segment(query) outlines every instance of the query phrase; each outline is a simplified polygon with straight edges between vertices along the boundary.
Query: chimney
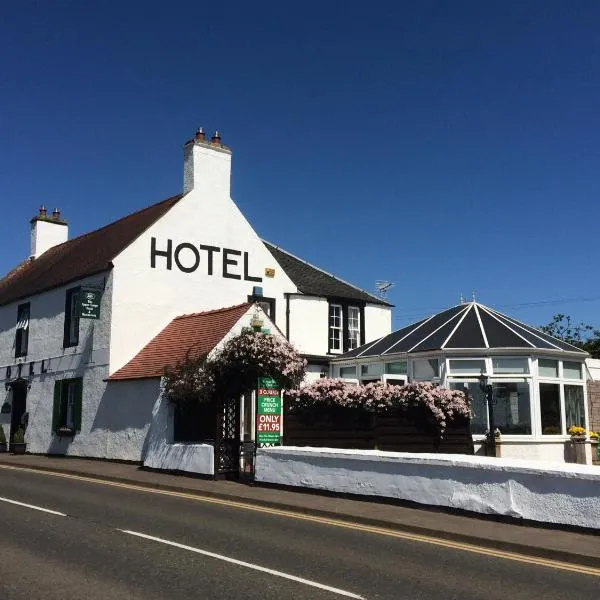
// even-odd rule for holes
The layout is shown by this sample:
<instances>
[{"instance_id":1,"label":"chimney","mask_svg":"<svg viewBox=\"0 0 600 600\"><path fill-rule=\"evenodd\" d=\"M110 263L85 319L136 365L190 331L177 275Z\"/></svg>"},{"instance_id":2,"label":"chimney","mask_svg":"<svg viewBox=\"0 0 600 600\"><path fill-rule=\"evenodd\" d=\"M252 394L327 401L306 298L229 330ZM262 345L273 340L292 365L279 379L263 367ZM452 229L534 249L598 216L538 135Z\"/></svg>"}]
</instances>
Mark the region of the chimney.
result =
<instances>
[{"instance_id":1,"label":"chimney","mask_svg":"<svg viewBox=\"0 0 600 600\"><path fill-rule=\"evenodd\" d=\"M199 189L204 191L219 192L229 198L230 194L231 162L231 149L222 144L219 132L215 131L210 140L206 139L203 129L199 128L194 137L184 145L184 179L183 192L187 193L194 189Z\"/></svg>"},{"instance_id":2,"label":"chimney","mask_svg":"<svg viewBox=\"0 0 600 600\"><path fill-rule=\"evenodd\" d=\"M30 257L37 258L47 250L68 240L68 229L67 222L61 218L60 212L56 207L53 211L51 217L48 216L46 207L42 205L39 210L39 214L31 219L31 233L30 240L31 248Z\"/></svg>"}]
</instances>

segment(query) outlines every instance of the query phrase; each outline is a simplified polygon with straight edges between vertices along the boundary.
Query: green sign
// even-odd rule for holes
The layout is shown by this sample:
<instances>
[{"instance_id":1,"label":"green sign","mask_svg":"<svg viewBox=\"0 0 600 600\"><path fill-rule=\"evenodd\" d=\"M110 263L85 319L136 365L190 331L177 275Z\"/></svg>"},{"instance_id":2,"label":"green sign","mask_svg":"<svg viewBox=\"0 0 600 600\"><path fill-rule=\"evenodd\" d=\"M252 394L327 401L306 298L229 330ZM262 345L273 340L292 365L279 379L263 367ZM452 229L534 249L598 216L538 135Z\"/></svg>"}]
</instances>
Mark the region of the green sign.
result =
<instances>
[{"instance_id":1,"label":"green sign","mask_svg":"<svg viewBox=\"0 0 600 600\"><path fill-rule=\"evenodd\" d=\"M281 391L276 381L271 378L259 378L258 382L257 397L256 432L256 440L257 444L272 444L279 445L281 441L282 405Z\"/></svg>"},{"instance_id":2,"label":"green sign","mask_svg":"<svg viewBox=\"0 0 600 600\"><path fill-rule=\"evenodd\" d=\"M96 319L100 319L100 305L102 293L99 290L82 288L80 295L80 309L79 314L80 318Z\"/></svg>"}]
</instances>

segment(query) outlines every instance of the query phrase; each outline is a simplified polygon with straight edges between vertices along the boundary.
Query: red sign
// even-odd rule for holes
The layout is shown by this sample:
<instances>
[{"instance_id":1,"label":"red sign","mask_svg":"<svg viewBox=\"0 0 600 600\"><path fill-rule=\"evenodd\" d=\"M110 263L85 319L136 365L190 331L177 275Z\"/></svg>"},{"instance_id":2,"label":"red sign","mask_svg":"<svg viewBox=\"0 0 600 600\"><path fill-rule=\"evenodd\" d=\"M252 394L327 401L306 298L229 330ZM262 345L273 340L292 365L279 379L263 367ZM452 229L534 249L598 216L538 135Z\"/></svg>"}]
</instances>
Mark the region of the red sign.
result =
<instances>
[{"instance_id":1,"label":"red sign","mask_svg":"<svg viewBox=\"0 0 600 600\"><path fill-rule=\"evenodd\" d=\"M257 431L262 432L279 433L281 430L281 414L258 414L257 417Z\"/></svg>"}]
</instances>

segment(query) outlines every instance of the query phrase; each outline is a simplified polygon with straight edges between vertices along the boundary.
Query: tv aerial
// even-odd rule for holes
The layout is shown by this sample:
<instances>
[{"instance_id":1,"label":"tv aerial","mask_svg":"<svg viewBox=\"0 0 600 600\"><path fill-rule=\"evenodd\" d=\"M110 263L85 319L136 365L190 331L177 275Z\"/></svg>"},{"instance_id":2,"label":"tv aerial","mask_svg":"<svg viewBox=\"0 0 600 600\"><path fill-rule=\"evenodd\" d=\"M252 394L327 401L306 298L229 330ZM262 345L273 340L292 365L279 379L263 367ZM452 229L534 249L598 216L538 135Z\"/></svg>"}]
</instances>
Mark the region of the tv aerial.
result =
<instances>
[{"instance_id":1,"label":"tv aerial","mask_svg":"<svg viewBox=\"0 0 600 600\"><path fill-rule=\"evenodd\" d=\"M386 294L394 285L394 283L387 281L383 280L379 280L375 282L375 284L376 288L380 297L385 298Z\"/></svg>"}]
</instances>

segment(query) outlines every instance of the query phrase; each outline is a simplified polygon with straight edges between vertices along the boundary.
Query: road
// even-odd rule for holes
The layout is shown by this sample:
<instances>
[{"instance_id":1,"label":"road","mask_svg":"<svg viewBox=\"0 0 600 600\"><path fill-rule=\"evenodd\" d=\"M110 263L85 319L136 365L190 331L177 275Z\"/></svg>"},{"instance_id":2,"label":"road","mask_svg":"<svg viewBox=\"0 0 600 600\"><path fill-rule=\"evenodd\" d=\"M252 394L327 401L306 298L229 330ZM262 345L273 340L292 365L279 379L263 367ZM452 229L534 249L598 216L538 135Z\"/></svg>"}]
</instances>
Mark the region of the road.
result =
<instances>
[{"instance_id":1,"label":"road","mask_svg":"<svg viewBox=\"0 0 600 600\"><path fill-rule=\"evenodd\" d=\"M597 596L600 570L560 568L540 565L536 559L500 558L485 549L469 551L403 537L360 527L338 526L316 517L295 518L266 509L246 508L221 500L198 500L179 494L137 489L119 484L106 484L19 470L0 469L0 600L139 599L150 600L183 599L332 600L345 598L430 600L443 599L525 599L591 598Z\"/></svg>"}]
</instances>

